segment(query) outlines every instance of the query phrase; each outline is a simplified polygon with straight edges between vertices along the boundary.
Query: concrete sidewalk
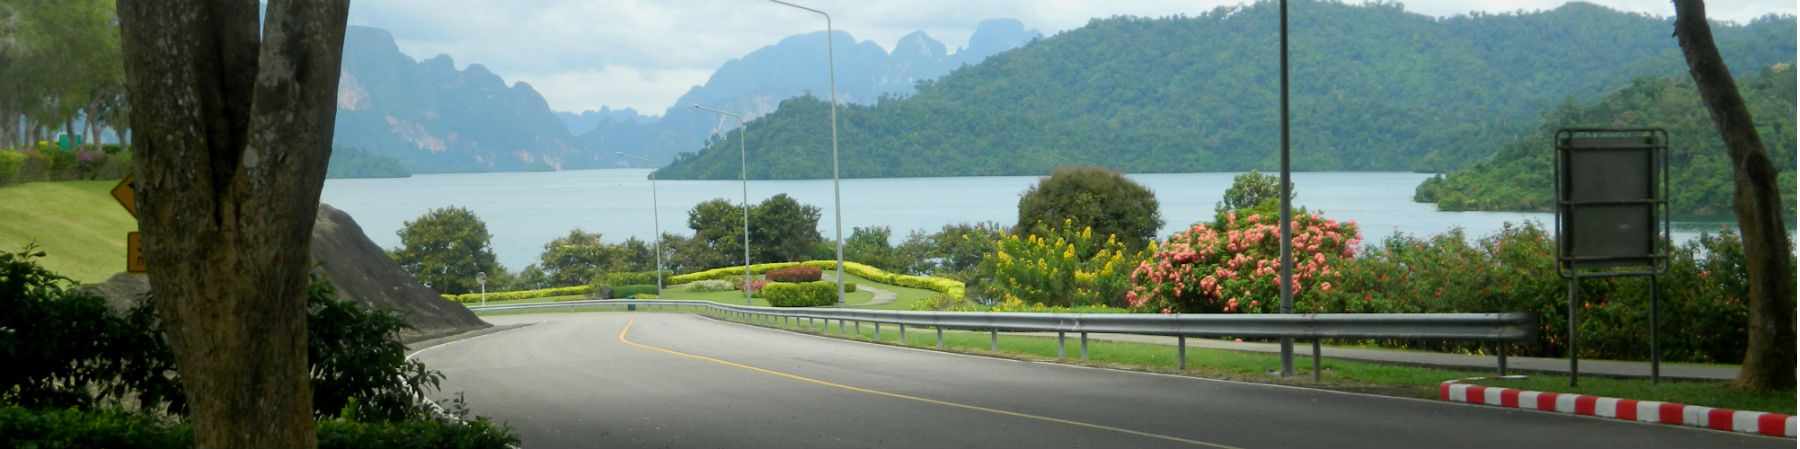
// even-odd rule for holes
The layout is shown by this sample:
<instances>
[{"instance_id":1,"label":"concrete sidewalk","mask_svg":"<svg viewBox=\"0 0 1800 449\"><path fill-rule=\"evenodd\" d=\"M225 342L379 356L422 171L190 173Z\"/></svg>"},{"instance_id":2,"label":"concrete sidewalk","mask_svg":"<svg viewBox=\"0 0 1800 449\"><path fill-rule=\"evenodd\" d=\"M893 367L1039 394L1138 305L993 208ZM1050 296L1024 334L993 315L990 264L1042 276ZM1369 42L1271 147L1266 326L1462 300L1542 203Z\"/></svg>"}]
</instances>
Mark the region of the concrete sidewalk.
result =
<instances>
[{"instance_id":1,"label":"concrete sidewalk","mask_svg":"<svg viewBox=\"0 0 1800 449\"><path fill-rule=\"evenodd\" d=\"M1482 356L1382 349L1371 349L1321 346L1321 355L1325 358L1418 366L1498 372L1498 357L1493 355ZM1649 378L1651 374L1650 362L1595 360L1579 360L1578 370L1582 376L1633 378ZM1737 378L1740 368L1664 363L1660 367L1661 379L1680 380L1728 381ZM1539 373L1568 374L1570 361L1565 358L1549 358L1509 356L1507 362L1509 373ZM1195 337L1186 339L1188 347L1264 353L1280 353L1279 343L1239 342ZM1177 337L1122 334L1089 334L1089 340L1159 344L1173 346L1177 344ZM1311 342L1297 340L1294 350L1297 367L1310 367ZM1014 335L1027 335L1055 339L1056 333L1015 333ZM1067 334L1073 352L1080 335Z\"/></svg>"}]
</instances>

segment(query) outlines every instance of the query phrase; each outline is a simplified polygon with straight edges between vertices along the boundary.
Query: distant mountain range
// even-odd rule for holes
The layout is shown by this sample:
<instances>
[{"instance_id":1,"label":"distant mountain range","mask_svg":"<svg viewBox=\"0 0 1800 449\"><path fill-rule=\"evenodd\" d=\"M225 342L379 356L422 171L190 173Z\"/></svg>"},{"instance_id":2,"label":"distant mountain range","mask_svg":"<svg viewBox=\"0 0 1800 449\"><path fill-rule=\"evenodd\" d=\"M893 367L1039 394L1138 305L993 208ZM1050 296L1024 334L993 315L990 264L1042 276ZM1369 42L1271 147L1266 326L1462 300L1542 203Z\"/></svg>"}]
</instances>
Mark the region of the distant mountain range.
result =
<instances>
[{"instance_id":1,"label":"distant mountain range","mask_svg":"<svg viewBox=\"0 0 1800 449\"><path fill-rule=\"evenodd\" d=\"M811 92L827 93L823 32L794 36L723 64L704 86L695 86L659 117L646 116L632 109L553 113L542 96L529 85L521 82L510 85L478 63L458 71L448 54L418 61L400 52L391 33L377 28L352 26L346 32L334 146L356 148L373 156L392 157L413 173L554 170L629 166L616 152L635 154L661 162L671 160L678 153L699 150L718 121L716 115L691 108L696 103L756 117L771 112L785 99ZM948 54L943 44L918 31L901 38L892 54L872 41L857 42L842 30L835 34L839 100L850 103L872 103L885 96L909 95L915 85L1041 36L1011 18L981 22L965 50Z\"/></svg>"},{"instance_id":2,"label":"distant mountain range","mask_svg":"<svg viewBox=\"0 0 1800 449\"><path fill-rule=\"evenodd\" d=\"M1240 7L1223 7L1192 17L1103 19L992 57L928 83L906 98L838 108L843 177L1042 175L1061 165L1097 165L1128 172L1181 172L1267 170L1276 168L1280 132L1277 3L1260 2ZM1295 170L1384 170L1442 172L1470 166L1534 131L1548 112L1565 102L1592 102L1643 77L1688 76L1672 31L1672 20L1575 2L1550 11L1434 17L1406 12L1399 3L1346 4L1330 1L1291 1L1292 152ZM781 103L779 110L749 123L750 177L760 179L831 178L827 103L817 94ZM1725 58L1736 73L1755 72L1796 58L1794 16L1769 16L1743 24L1716 24L1713 31ZM659 179L729 179L738 176L738 145L736 132L657 171Z\"/></svg>"},{"instance_id":3,"label":"distant mountain range","mask_svg":"<svg viewBox=\"0 0 1800 449\"><path fill-rule=\"evenodd\" d=\"M586 123L574 121L570 129L578 133L577 146L602 158L621 152L639 155L662 165L680 153L697 151L720 123L718 115L691 107L696 104L737 113L752 119L775 111L782 101L809 93L823 98L828 96L830 84L826 68L824 31L790 37L723 64L703 86L696 86L683 95L657 119L618 116L617 111L586 129L577 127ZM872 41L857 42L848 32L836 31L833 37L838 101L850 104L873 104L885 96L892 98L911 94L918 83L934 80L962 66L975 64L995 54L1018 47L1041 37L1041 33L1009 18L982 21L971 36L969 46L955 53L948 53L944 44L919 31L901 37L891 53ZM620 158L608 162L607 166L639 166L643 164ZM735 123L724 123L722 130L737 127Z\"/></svg>"},{"instance_id":4,"label":"distant mountain range","mask_svg":"<svg viewBox=\"0 0 1800 449\"><path fill-rule=\"evenodd\" d=\"M593 164L573 143L575 139L551 111L542 96L524 82L510 86L478 63L459 71L448 54L418 62L400 52L392 36L385 30L351 25L346 32L334 145L361 149L370 154L396 158L414 173L488 171L554 170Z\"/></svg>"}]
</instances>

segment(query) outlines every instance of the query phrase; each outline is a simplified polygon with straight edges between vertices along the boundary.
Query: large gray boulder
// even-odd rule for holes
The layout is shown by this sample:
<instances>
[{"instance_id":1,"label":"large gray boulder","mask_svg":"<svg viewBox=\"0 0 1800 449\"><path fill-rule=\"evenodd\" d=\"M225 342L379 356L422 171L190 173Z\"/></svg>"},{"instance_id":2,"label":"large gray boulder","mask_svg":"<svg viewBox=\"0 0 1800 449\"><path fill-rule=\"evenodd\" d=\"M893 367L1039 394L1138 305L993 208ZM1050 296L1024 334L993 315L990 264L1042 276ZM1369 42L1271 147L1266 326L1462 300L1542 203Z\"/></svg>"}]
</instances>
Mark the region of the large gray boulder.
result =
<instances>
[{"instance_id":1,"label":"large gray boulder","mask_svg":"<svg viewBox=\"0 0 1800 449\"><path fill-rule=\"evenodd\" d=\"M313 230L311 253L313 261L324 262L323 271L341 299L351 300L372 308L393 310L401 313L413 329L401 333L401 340L408 343L457 334L491 326L463 306L445 299L419 282L407 273L370 239L348 214L325 204L320 204ZM118 273L103 283L86 285L81 288L106 298L111 309L122 313L150 288L144 274Z\"/></svg>"}]
</instances>

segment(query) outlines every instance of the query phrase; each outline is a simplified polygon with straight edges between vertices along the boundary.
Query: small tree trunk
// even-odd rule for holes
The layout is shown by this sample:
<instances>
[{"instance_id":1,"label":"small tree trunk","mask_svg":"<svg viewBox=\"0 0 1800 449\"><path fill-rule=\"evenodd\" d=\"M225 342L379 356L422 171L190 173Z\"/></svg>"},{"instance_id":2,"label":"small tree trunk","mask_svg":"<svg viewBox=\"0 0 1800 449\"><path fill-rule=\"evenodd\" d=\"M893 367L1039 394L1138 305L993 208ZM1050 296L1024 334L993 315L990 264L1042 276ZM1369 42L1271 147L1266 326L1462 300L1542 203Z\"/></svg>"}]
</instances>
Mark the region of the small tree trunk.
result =
<instances>
[{"instance_id":1,"label":"small tree trunk","mask_svg":"<svg viewBox=\"0 0 1800 449\"><path fill-rule=\"evenodd\" d=\"M1790 244L1782 213L1786 209L1779 196L1777 173L1761 142L1752 117L1714 43L1702 0L1675 0L1676 13L1675 32L1701 96L1724 142L1733 165L1735 190L1733 208L1742 233L1748 278L1750 319L1747 350L1736 386L1767 390L1793 388L1795 383L1795 267L1789 255Z\"/></svg>"},{"instance_id":2,"label":"small tree trunk","mask_svg":"<svg viewBox=\"0 0 1800 449\"><path fill-rule=\"evenodd\" d=\"M348 0L270 0L259 28L257 0L118 0L131 123L138 128L134 156L139 222L151 286L189 400L197 447L316 447L305 329L310 236L330 149Z\"/></svg>"}]
</instances>

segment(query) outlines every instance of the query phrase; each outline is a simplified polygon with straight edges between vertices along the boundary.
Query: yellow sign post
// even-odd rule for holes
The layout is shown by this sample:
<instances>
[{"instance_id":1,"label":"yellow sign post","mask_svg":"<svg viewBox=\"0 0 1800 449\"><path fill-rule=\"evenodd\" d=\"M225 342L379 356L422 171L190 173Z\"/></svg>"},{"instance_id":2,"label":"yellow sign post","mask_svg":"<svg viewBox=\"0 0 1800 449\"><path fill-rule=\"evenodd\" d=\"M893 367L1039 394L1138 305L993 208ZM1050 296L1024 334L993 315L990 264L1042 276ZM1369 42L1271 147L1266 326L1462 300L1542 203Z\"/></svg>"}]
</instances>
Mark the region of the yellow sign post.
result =
<instances>
[{"instance_id":1,"label":"yellow sign post","mask_svg":"<svg viewBox=\"0 0 1800 449\"><path fill-rule=\"evenodd\" d=\"M141 237L139 232L133 231L127 234L127 273L147 273L147 265L141 247ZM134 218L138 217L133 187L134 175L127 175L121 182L110 191L112 195Z\"/></svg>"}]
</instances>

